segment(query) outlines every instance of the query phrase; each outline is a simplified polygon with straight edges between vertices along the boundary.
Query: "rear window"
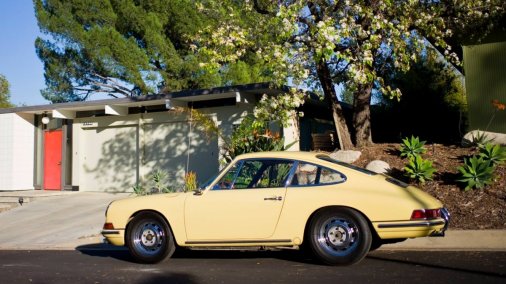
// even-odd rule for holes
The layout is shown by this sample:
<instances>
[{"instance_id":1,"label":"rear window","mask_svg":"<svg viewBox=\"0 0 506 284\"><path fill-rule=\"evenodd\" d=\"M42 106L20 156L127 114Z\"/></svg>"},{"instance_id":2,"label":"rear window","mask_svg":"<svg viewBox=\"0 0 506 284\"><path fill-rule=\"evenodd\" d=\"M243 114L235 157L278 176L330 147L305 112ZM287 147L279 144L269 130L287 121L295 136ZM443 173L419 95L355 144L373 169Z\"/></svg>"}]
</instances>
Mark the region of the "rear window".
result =
<instances>
[{"instance_id":1,"label":"rear window","mask_svg":"<svg viewBox=\"0 0 506 284\"><path fill-rule=\"evenodd\" d=\"M333 159L329 156L325 155L317 155L316 157L321 160L322 160L336 164L361 172L368 175L377 175L377 173L371 171L360 167L356 166L343 162Z\"/></svg>"},{"instance_id":2,"label":"rear window","mask_svg":"<svg viewBox=\"0 0 506 284\"><path fill-rule=\"evenodd\" d=\"M319 166L312 164L303 162L299 162L296 167L290 186L307 186L324 185L328 185L340 183L346 181L346 177L343 174L325 167Z\"/></svg>"}]
</instances>

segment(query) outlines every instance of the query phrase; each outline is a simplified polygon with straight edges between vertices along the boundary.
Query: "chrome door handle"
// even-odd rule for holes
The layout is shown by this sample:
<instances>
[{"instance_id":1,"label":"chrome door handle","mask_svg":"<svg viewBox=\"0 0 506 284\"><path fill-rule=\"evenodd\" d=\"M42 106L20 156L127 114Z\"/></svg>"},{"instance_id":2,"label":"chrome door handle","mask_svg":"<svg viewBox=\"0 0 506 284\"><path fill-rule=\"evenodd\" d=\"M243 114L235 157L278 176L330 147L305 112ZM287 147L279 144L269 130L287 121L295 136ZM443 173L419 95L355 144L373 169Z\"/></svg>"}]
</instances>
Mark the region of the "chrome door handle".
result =
<instances>
[{"instance_id":1,"label":"chrome door handle","mask_svg":"<svg viewBox=\"0 0 506 284\"><path fill-rule=\"evenodd\" d=\"M282 199L282 197L280 196L276 196L274 197L268 197L264 198L264 200L268 200L281 201Z\"/></svg>"}]
</instances>

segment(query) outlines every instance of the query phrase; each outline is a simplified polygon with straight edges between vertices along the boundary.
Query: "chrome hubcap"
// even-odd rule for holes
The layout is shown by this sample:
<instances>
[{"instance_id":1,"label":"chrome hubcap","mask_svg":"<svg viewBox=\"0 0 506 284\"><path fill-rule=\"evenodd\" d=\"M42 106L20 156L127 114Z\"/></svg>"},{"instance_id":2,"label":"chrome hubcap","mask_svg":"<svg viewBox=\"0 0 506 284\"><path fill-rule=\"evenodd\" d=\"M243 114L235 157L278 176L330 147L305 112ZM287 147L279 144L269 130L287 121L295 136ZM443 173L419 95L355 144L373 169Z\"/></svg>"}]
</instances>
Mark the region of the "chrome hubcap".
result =
<instances>
[{"instance_id":1,"label":"chrome hubcap","mask_svg":"<svg viewBox=\"0 0 506 284\"><path fill-rule=\"evenodd\" d=\"M359 231L356 225L349 221L344 219L331 218L326 221L322 223L322 225L319 230L317 240L321 247L328 252L334 255L341 255L346 254L349 250L354 248L357 244L357 241L359 237Z\"/></svg>"},{"instance_id":2,"label":"chrome hubcap","mask_svg":"<svg viewBox=\"0 0 506 284\"><path fill-rule=\"evenodd\" d=\"M139 250L147 254L154 254L158 252L161 248L165 239L165 235L163 230L161 226L155 222L148 222L150 223L145 223L138 227L136 237L134 242L134 246Z\"/></svg>"}]
</instances>

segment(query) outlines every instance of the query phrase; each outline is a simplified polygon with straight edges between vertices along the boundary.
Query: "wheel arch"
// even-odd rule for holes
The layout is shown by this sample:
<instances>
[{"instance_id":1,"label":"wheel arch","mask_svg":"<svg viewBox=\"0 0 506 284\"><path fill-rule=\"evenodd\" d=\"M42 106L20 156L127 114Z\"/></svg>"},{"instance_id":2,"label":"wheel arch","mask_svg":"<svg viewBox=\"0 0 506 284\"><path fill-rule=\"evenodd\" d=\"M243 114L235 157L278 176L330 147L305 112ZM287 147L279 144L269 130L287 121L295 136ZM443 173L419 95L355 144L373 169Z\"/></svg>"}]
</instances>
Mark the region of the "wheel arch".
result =
<instances>
[{"instance_id":1,"label":"wheel arch","mask_svg":"<svg viewBox=\"0 0 506 284\"><path fill-rule=\"evenodd\" d=\"M355 208L347 206L341 205L331 205L333 206L328 206L322 207L316 210L310 215L306 221L304 231L302 242L302 245L307 244L307 236L310 225L311 220L318 214L323 211L328 210L335 210L344 209L351 210L355 211L361 215L367 223L373 238L373 241L377 240L377 241L381 240L376 231L369 218L361 211Z\"/></svg>"},{"instance_id":2,"label":"wheel arch","mask_svg":"<svg viewBox=\"0 0 506 284\"><path fill-rule=\"evenodd\" d=\"M125 244L127 244L127 238L131 223L133 223L131 221L137 216L142 213L150 213L155 214L162 218L166 223L169 227L170 231L172 232L172 236L174 240L174 243L177 247L177 241L172 227L171 224L167 218L160 212L156 210L152 209L143 209L133 213L128 219L127 224L125 228L124 241Z\"/></svg>"}]
</instances>

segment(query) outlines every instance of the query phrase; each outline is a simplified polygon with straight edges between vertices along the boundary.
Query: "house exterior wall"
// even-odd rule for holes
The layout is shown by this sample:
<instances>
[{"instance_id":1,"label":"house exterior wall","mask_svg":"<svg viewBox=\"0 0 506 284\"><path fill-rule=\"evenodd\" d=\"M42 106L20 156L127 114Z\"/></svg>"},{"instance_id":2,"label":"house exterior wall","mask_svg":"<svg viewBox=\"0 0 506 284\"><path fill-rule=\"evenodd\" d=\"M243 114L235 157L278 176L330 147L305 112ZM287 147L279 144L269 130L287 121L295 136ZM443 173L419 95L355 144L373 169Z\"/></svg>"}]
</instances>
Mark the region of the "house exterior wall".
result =
<instances>
[{"instance_id":1,"label":"house exterior wall","mask_svg":"<svg viewBox=\"0 0 506 284\"><path fill-rule=\"evenodd\" d=\"M187 113L169 111L118 116L112 116L80 118L74 120L73 125L72 183L82 191L132 192L135 184L148 185L149 174L158 169L168 172L168 183L176 188L182 186L185 173L190 170L196 172L199 182L205 181L219 170L221 157L219 150L224 142L216 136L208 136L194 124L190 125L190 119ZM252 105L246 104L200 109L199 111L209 116L218 124L225 135L231 135L235 123L239 123L242 117L252 110Z\"/></svg>"},{"instance_id":2,"label":"house exterior wall","mask_svg":"<svg viewBox=\"0 0 506 284\"><path fill-rule=\"evenodd\" d=\"M35 139L34 135L33 116L13 113L0 114L0 190L26 190L33 189L34 163L34 147Z\"/></svg>"},{"instance_id":3,"label":"house exterior wall","mask_svg":"<svg viewBox=\"0 0 506 284\"><path fill-rule=\"evenodd\" d=\"M491 103L492 99L505 103L506 101L506 35L503 35L502 41L498 41L475 45L464 46L464 67L466 79L466 89L469 113L469 130L485 130L495 132L506 133L506 111L499 111L495 109Z\"/></svg>"}]
</instances>

